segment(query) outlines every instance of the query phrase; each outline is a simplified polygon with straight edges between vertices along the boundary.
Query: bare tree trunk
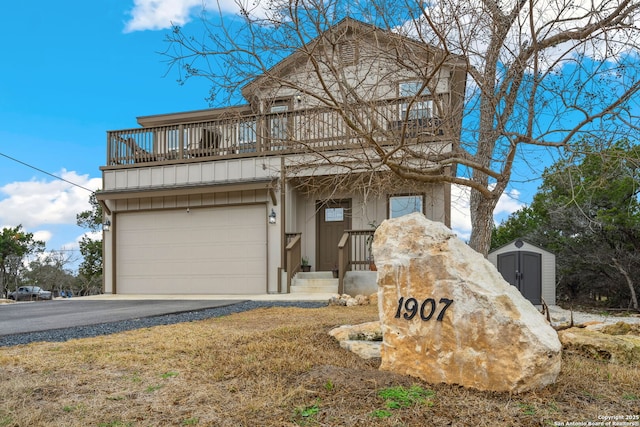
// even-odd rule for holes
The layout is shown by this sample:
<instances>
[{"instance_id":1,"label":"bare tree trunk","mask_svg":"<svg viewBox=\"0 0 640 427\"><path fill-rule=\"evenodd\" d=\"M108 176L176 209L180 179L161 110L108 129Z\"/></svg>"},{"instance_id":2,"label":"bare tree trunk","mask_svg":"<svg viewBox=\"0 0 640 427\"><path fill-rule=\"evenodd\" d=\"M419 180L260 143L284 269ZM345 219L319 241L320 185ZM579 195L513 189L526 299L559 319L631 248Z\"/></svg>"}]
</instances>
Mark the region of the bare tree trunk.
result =
<instances>
[{"instance_id":1,"label":"bare tree trunk","mask_svg":"<svg viewBox=\"0 0 640 427\"><path fill-rule=\"evenodd\" d=\"M628 273L619 262L616 258L611 258L614 265L622 275L623 275L630 290L632 303L633 307L636 311L639 311L637 296L635 291L634 284L632 279Z\"/></svg>"},{"instance_id":2,"label":"bare tree trunk","mask_svg":"<svg viewBox=\"0 0 640 427\"><path fill-rule=\"evenodd\" d=\"M486 257L487 257L491 242L491 236L494 224L493 213L498 200L493 198L489 199L476 190L472 189L470 196L470 213L472 229L469 246Z\"/></svg>"}]
</instances>

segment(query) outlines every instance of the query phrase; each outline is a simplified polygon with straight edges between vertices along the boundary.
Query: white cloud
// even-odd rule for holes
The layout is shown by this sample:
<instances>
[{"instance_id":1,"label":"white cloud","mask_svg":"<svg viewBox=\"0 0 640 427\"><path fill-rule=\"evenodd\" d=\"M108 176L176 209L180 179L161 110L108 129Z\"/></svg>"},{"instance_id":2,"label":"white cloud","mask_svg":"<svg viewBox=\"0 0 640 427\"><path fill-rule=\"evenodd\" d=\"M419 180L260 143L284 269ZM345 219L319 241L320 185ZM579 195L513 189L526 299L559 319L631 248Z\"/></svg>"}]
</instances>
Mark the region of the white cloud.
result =
<instances>
[{"instance_id":1,"label":"white cloud","mask_svg":"<svg viewBox=\"0 0 640 427\"><path fill-rule=\"evenodd\" d=\"M76 247L77 245L78 247L79 243L83 237L86 237L92 240L102 240L103 236L101 231L96 231L94 232L87 232L79 236L78 237L74 243Z\"/></svg>"},{"instance_id":2,"label":"white cloud","mask_svg":"<svg viewBox=\"0 0 640 427\"><path fill-rule=\"evenodd\" d=\"M451 188L451 227L454 232L456 232L459 238L465 241L469 239L471 231L471 227L469 197L469 188L467 187L452 185Z\"/></svg>"},{"instance_id":3,"label":"white cloud","mask_svg":"<svg viewBox=\"0 0 640 427\"><path fill-rule=\"evenodd\" d=\"M507 216L516 211L522 208L524 204L520 199L520 191L514 189L505 191L501 196L497 204L496 208L494 212L494 218L500 216Z\"/></svg>"},{"instance_id":4,"label":"white cloud","mask_svg":"<svg viewBox=\"0 0 640 427\"><path fill-rule=\"evenodd\" d=\"M465 241L469 240L471 232L471 226L469 196L471 190L467 187L452 185L451 190L451 228L457 234L459 238ZM526 205L519 200L520 192L515 189L511 189L502 194L494 211L494 220L498 225L499 219L507 216Z\"/></svg>"},{"instance_id":5,"label":"white cloud","mask_svg":"<svg viewBox=\"0 0 640 427\"><path fill-rule=\"evenodd\" d=\"M610 15L615 16L621 4L621 0L575 0L568 2L531 1L521 8L515 6L520 0L507 0L500 3L499 7L505 13L518 9L520 13L509 27L509 35L505 37L505 45L501 52L501 63L511 63L519 58L520 51L532 42L531 25L533 23L538 42L550 39L562 32L576 32ZM429 22L438 29L437 33L427 25L423 28L423 36L436 43L443 34L448 40L450 48L458 46L476 68L483 69L494 25L492 14L482 0L445 0L437 2L428 2L427 11ZM614 28L607 28L595 33L592 43L585 43L580 39L569 39L559 45L545 49L544 53L537 57L539 70L551 67L556 61L573 63L574 55L579 53L575 48L580 45L587 56L597 58L607 57L611 58L623 53L634 53L640 36L637 26L629 25L618 25ZM640 9L624 8L631 13L627 21L632 24L640 15ZM415 27L412 23L408 23L403 30L413 32Z\"/></svg>"},{"instance_id":6,"label":"white cloud","mask_svg":"<svg viewBox=\"0 0 640 427\"><path fill-rule=\"evenodd\" d=\"M56 174L69 182L58 180L45 181L41 180L35 180L9 183L0 188L0 222L4 227L22 225L25 230L30 231L36 229L40 240L49 240L51 236L47 230L48 226L60 224L76 224L76 214L91 209L89 202L90 193L86 190L70 184L72 182L88 189L99 189L101 185L101 178L91 178L87 175L79 175L75 172L63 170Z\"/></svg>"},{"instance_id":7,"label":"white cloud","mask_svg":"<svg viewBox=\"0 0 640 427\"><path fill-rule=\"evenodd\" d=\"M33 233L33 239L37 241L47 242L52 238L53 234L51 231L45 230L38 230L34 232ZM25 231L29 232L31 231L27 230Z\"/></svg>"},{"instance_id":8,"label":"white cloud","mask_svg":"<svg viewBox=\"0 0 640 427\"><path fill-rule=\"evenodd\" d=\"M134 0L134 8L129 12L130 20L126 22L124 31L127 33L136 31L169 29L172 25L181 26L189 22L205 9L219 10L224 13L237 13L239 8L235 0L220 0L216 2L207 2L203 0Z\"/></svg>"},{"instance_id":9,"label":"white cloud","mask_svg":"<svg viewBox=\"0 0 640 427\"><path fill-rule=\"evenodd\" d=\"M134 8L130 11L131 18L126 24L124 32L130 32L146 30L156 30L169 28L173 25L183 25L190 21L195 8L203 4L201 0L134 0Z\"/></svg>"},{"instance_id":10,"label":"white cloud","mask_svg":"<svg viewBox=\"0 0 640 427\"><path fill-rule=\"evenodd\" d=\"M102 231L89 231L76 236L75 240L64 243L61 245L61 249L70 251L74 251L78 250L79 252L80 242L83 237L87 237L92 240L102 240L103 236L102 235Z\"/></svg>"}]
</instances>

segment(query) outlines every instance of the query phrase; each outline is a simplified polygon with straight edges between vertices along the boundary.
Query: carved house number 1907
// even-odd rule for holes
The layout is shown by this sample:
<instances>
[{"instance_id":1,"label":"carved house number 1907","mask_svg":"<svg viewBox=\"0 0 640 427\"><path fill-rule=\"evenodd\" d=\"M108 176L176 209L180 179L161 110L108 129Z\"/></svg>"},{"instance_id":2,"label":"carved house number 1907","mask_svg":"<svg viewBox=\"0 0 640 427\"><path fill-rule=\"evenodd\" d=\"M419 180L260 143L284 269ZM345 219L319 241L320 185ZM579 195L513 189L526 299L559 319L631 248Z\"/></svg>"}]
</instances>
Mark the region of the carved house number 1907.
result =
<instances>
[{"instance_id":1,"label":"carved house number 1907","mask_svg":"<svg viewBox=\"0 0 640 427\"><path fill-rule=\"evenodd\" d=\"M412 320L419 312L420 318L424 321L430 321L436 310L436 301L432 298L425 299L420 306L418 302L415 298L409 298L405 300L402 296L398 301L398 307L394 318L401 318L401 313L405 320ZM444 304L436 319L438 321L442 321L446 311L453 302L453 300L446 298L441 298L438 304ZM402 312L404 308L405 312L403 314Z\"/></svg>"}]
</instances>

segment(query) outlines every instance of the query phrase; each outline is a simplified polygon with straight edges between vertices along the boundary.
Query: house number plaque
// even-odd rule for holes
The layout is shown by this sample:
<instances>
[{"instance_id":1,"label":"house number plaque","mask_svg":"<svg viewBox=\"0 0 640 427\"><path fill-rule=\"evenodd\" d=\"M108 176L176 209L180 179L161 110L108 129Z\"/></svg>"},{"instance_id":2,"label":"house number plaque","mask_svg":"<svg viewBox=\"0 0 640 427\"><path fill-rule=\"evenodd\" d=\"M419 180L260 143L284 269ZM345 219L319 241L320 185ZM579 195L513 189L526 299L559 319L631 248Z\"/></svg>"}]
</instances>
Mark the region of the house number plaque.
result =
<instances>
[{"instance_id":1,"label":"house number plaque","mask_svg":"<svg viewBox=\"0 0 640 427\"><path fill-rule=\"evenodd\" d=\"M434 298L426 298L421 304L414 297L407 298L401 297L398 301L398 307L394 318L398 318L402 317L407 320L412 320L418 313L422 321L429 321L435 313L437 304ZM451 299L445 298L441 298L438 304L444 304L440 310L436 318L436 321L443 321L444 316L446 311L454 301Z\"/></svg>"}]
</instances>

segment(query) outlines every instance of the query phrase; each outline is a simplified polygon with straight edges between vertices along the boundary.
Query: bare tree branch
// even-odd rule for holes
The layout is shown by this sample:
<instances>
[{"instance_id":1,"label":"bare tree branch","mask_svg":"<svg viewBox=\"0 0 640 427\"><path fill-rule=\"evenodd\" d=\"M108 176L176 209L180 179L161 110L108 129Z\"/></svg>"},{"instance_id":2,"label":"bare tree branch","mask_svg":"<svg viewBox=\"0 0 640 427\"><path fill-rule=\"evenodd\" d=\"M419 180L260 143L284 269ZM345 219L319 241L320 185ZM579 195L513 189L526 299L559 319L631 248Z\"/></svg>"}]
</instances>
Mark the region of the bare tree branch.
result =
<instances>
[{"instance_id":1,"label":"bare tree branch","mask_svg":"<svg viewBox=\"0 0 640 427\"><path fill-rule=\"evenodd\" d=\"M251 11L242 6L239 18L220 13L203 16L200 36L190 36L177 26L167 37L166 55L170 69L179 69L180 81L199 76L212 81L211 102L220 106L239 102L240 94L254 108L268 114L270 105L256 105L255 100L286 95L302 99L295 109L324 109L337 118L327 119L325 125L347 133L349 154L326 153L326 149L295 135L288 143L306 147L318 160L287 164L293 176L322 170L321 164L331 163L345 172L331 176L332 188L350 188L361 176L390 171L401 179L422 183L457 184L471 188L472 247L484 254L488 253L495 206L513 178L514 168L530 161L521 154L548 149L566 149L569 142L589 133L626 134L636 131L640 81L636 53L640 48L640 29L632 22L640 22L640 4L632 0L598 0L590 2L527 0L500 2L493 0L446 0L439 2L374 0L362 4L272 0L265 9L259 1ZM336 26L348 13L368 23ZM416 81L412 94L399 90L403 83ZM431 127L427 133L415 128L428 119ZM369 180L377 185L394 185L391 179ZM391 114L390 104L402 105Z\"/></svg>"}]
</instances>

